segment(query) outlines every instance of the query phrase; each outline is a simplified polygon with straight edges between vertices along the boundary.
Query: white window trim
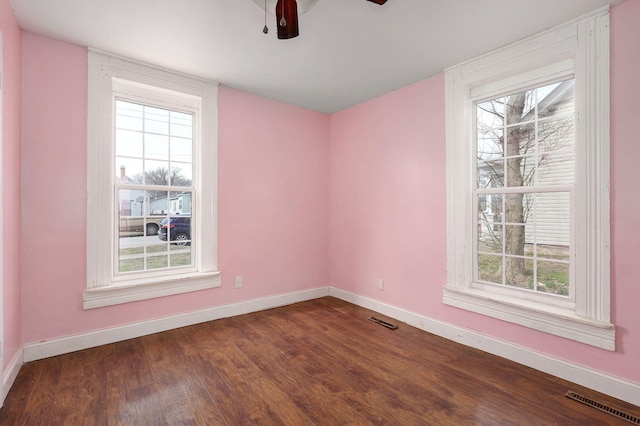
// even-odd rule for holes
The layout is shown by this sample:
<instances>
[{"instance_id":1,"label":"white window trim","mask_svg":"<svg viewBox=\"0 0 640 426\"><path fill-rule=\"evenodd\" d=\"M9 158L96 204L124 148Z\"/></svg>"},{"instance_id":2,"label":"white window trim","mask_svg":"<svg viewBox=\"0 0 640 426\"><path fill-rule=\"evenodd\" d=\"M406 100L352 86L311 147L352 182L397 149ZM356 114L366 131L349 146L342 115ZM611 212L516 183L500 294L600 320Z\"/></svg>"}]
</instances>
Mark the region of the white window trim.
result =
<instances>
[{"instance_id":1,"label":"white window trim","mask_svg":"<svg viewBox=\"0 0 640 426\"><path fill-rule=\"evenodd\" d=\"M609 172L609 8L602 8L586 16L446 70L445 74L447 190L447 283L443 291L443 303L605 349L615 351L615 327L610 321L610 269ZM503 90L508 90L509 84L522 81L522 76L544 74L546 79L555 75L566 75L568 65L572 66L576 84L576 165L575 206L572 216L574 227L572 242L575 263L574 276L575 299L566 303L547 303L537 298L519 298L520 291L490 292L473 283L473 225L475 221L472 196L475 158L473 122L473 99L490 92L498 85Z\"/></svg>"},{"instance_id":2,"label":"white window trim","mask_svg":"<svg viewBox=\"0 0 640 426\"><path fill-rule=\"evenodd\" d=\"M88 309L217 287L221 286L221 275L217 268L217 168L218 88L217 83L188 76L96 51L90 49L89 54L87 177L87 286L83 295L83 308ZM194 168L197 172L193 179L200 179L199 201L195 204L198 220L197 243L195 252L197 272L174 274L153 278L148 277L125 280L120 279L114 280L114 220L112 216L114 209L113 193L114 167L106 158L113 159L113 78L202 98L201 120L202 138L199 155L194 151Z\"/></svg>"}]
</instances>

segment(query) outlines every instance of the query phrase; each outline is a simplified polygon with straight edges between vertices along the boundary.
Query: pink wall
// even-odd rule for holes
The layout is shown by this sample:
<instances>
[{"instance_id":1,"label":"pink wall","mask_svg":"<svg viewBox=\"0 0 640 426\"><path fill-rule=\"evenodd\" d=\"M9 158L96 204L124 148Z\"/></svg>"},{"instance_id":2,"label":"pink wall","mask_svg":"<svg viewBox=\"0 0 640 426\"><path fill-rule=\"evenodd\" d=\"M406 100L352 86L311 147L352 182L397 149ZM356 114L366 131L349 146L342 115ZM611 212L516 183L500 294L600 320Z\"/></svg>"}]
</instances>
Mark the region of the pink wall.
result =
<instances>
[{"instance_id":1,"label":"pink wall","mask_svg":"<svg viewBox=\"0 0 640 426\"><path fill-rule=\"evenodd\" d=\"M6 367L17 353L22 344L21 337L20 242L20 218L21 125L21 32L8 0L0 0L0 28L3 40L3 65L2 152L3 242L3 290L4 304L3 308L4 330L4 366Z\"/></svg>"},{"instance_id":2,"label":"pink wall","mask_svg":"<svg viewBox=\"0 0 640 426\"><path fill-rule=\"evenodd\" d=\"M328 116L224 88L220 88L219 180L219 266L223 273L222 288L84 311L82 307L82 292L86 285L86 157L87 57L86 49L23 32L23 142L22 239L23 343L27 343L183 313L265 296L324 286L328 283L327 225L328 183ZM233 287L233 275L244 275L244 287L238 290Z\"/></svg>"},{"instance_id":3,"label":"pink wall","mask_svg":"<svg viewBox=\"0 0 640 426\"><path fill-rule=\"evenodd\" d=\"M443 74L331 116L330 151L330 281L333 286L469 329L640 383L640 310L636 307L640 297L640 288L637 284L640 273L638 239L640 227L636 217L640 209L635 172L640 154L640 145L636 143L640 129L635 110L640 94L640 59L637 48L640 38L640 29L635 21L640 14L640 2L629 1L614 7L611 14L612 58L612 297L613 320L617 327L617 352L611 352L447 306L442 304L442 288L446 281L444 89ZM377 291L376 278L385 278L385 291Z\"/></svg>"},{"instance_id":4,"label":"pink wall","mask_svg":"<svg viewBox=\"0 0 640 426\"><path fill-rule=\"evenodd\" d=\"M221 86L219 101L220 105L219 184L219 266L230 283L235 275L243 275L243 298L271 295L307 288L315 288L328 285L328 203L329 195L328 172L328 116L301 108L279 103Z\"/></svg>"},{"instance_id":5,"label":"pink wall","mask_svg":"<svg viewBox=\"0 0 640 426\"><path fill-rule=\"evenodd\" d=\"M331 183L330 218L330 250L331 284L357 294L374 298L415 311L430 312L440 304L421 283L428 279L438 288L444 283L446 258L446 236L443 224L445 220L444 89L443 79L438 77L405 88L336 114L331 117L330 178ZM384 293L377 290L378 278L386 280Z\"/></svg>"},{"instance_id":6,"label":"pink wall","mask_svg":"<svg viewBox=\"0 0 640 426\"><path fill-rule=\"evenodd\" d=\"M611 90L611 221L611 272L614 322L617 326L618 339L617 343L624 360L618 370L622 371L626 368L636 382L640 382L640 312L637 305L640 300L640 287L639 283L640 271L640 247L638 239L640 235L640 224L637 219L640 208L636 173L640 156L640 146L637 142L640 134L640 122L634 110L637 106L640 98L640 56L639 52L640 38L640 28L637 21L640 16L640 1L627 1L612 9L611 18L611 77L612 81ZM609 361L615 364L618 358Z\"/></svg>"}]
</instances>

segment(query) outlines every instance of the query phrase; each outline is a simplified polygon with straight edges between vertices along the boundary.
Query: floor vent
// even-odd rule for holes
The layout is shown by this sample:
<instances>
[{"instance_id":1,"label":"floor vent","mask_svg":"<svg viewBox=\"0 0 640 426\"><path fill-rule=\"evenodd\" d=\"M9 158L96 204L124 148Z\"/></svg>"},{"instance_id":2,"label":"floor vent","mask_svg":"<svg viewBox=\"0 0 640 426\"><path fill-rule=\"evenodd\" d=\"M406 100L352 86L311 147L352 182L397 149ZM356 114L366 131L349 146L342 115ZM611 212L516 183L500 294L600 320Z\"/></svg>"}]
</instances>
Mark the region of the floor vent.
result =
<instances>
[{"instance_id":1,"label":"floor vent","mask_svg":"<svg viewBox=\"0 0 640 426\"><path fill-rule=\"evenodd\" d=\"M625 420L633 424L640 425L640 418L629 414L606 405L574 392L572 391L568 391L565 396L569 398L577 401L624 420Z\"/></svg>"},{"instance_id":2,"label":"floor vent","mask_svg":"<svg viewBox=\"0 0 640 426\"><path fill-rule=\"evenodd\" d=\"M378 318L371 316L373 317L369 317L369 320L381 325L392 330L394 330L398 328L398 326L390 323Z\"/></svg>"}]
</instances>

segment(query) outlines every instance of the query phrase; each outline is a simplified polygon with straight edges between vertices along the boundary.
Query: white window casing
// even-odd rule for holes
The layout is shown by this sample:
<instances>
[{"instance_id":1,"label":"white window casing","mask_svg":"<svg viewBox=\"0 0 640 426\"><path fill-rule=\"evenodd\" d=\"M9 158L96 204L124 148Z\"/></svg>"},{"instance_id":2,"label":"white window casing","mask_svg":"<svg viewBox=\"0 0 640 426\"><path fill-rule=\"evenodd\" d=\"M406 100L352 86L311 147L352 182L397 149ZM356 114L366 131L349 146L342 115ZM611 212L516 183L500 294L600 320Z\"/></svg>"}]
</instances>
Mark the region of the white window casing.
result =
<instances>
[{"instance_id":1,"label":"white window casing","mask_svg":"<svg viewBox=\"0 0 640 426\"><path fill-rule=\"evenodd\" d=\"M88 309L221 286L221 275L217 268L217 108L218 88L217 83L188 76L96 51L89 50L89 63L87 166L87 286L83 295L83 307ZM199 120L193 154L194 184L197 188L194 215L197 219L194 236L194 247L195 267L189 271L167 271L160 273L135 274L128 278L118 277L114 271L116 211L114 200L114 145L113 141L114 113L113 107L114 93L126 91L132 96L143 98L150 90L170 102L184 102L185 106L198 109Z\"/></svg>"},{"instance_id":2,"label":"white window casing","mask_svg":"<svg viewBox=\"0 0 640 426\"><path fill-rule=\"evenodd\" d=\"M605 349L615 351L615 328L610 320L609 127L609 8L603 8L583 17L446 70L445 75L447 191L447 283L443 292L443 303ZM540 296L515 288L502 289L475 283L473 279L474 252L473 227L476 222L473 199L475 158L474 137L474 102L495 95L503 95L561 78L575 78L576 137L575 170L575 183L572 194L571 232L572 268L572 297L564 299L547 295Z\"/></svg>"}]
</instances>

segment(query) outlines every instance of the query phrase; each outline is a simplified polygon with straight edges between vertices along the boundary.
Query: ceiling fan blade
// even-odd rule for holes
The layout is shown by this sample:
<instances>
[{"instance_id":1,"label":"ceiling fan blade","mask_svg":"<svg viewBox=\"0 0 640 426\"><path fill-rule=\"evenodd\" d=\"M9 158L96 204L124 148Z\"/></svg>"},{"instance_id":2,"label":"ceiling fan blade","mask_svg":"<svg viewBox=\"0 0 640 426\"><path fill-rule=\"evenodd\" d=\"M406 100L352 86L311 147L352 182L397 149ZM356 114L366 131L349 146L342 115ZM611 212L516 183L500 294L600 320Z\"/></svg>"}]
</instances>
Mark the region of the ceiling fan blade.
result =
<instances>
[{"instance_id":1,"label":"ceiling fan blade","mask_svg":"<svg viewBox=\"0 0 640 426\"><path fill-rule=\"evenodd\" d=\"M367 0L374 3L375 3L379 5L381 5L385 4L387 0Z\"/></svg>"},{"instance_id":2,"label":"ceiling fan blade","mask_svg":"<svg viewBox=\"0 0 640 426\"><path fill-rule=\"evenodd\" d=\"M278 0L276 7L276 14L278 39L288 39L296 37L299 35L298 22L298 12L296 0Z\"/></svg>"}]
</instances>

